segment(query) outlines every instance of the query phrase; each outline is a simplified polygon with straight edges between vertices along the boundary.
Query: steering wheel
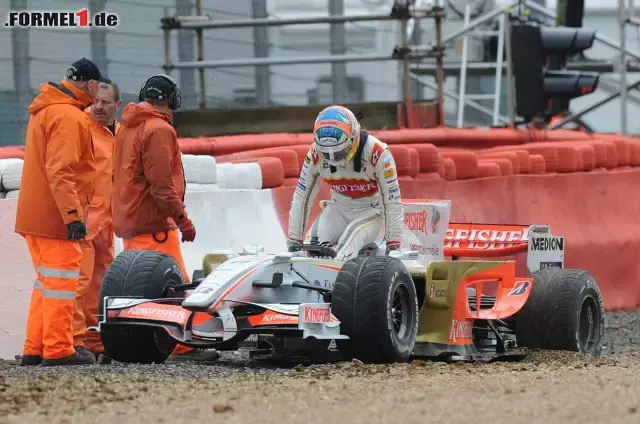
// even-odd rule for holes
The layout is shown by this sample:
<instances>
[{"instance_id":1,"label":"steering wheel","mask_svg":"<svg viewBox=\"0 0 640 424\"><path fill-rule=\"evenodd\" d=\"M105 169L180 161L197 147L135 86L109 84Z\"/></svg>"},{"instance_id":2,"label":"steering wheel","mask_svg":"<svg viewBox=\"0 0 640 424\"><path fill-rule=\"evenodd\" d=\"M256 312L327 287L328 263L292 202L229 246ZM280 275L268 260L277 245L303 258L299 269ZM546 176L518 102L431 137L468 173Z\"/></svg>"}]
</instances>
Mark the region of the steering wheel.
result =
<instances>
[{"instance_id":1,"label":"steering wheel","mask_svg":"<svg viewBox=\"0 0 640 424\"><path fill-rule=\"evenodd\" d=\"M334 258L338 255L336 251L333 247L317 244L303 244L302 249L310 254L310 256L325 257L329 257Z\"/></svg>"}]
</instances>

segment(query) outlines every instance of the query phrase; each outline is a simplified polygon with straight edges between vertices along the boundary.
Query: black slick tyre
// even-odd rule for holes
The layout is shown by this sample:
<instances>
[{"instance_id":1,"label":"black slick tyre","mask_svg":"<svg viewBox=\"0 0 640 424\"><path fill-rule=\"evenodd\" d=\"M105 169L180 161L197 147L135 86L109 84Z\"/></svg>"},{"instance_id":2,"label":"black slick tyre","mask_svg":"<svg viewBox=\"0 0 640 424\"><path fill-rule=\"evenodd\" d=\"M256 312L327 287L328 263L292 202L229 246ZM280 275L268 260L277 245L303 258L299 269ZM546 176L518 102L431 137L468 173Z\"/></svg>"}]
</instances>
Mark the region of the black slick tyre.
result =
<instances>
[{"instance_id":1,"label":"black slick tyre","mask_svg":"<svg viewBox=\"0 0 640 424\"><path fill-rule=\"evenodd\" d=\"M516 339L519 346L535 349L573 351L592 356L601 355L604 332L604 307L601 293L598 285L592 274L586 271L573 269L553 269L549 268L531 273L534 283L530 295L522 309L512 317L515 324Z\"/></svg>"},{"instance_id":2,"label":"black slick tyre","mask_svg":"<svg viewBox=\"0 0 640 424\"><path fill-rule=\"evenodd\" d=\"M336 278L331 299L331 311L340 321L340 331L351 339L337 345L339 350L344 352L346 357L354 357L368 363L383 363L406 362L410 359L415 343L418 327L418 302L414 283L405 265L398 259L385 256L372 256L352 259L345 263Z\"/></svg>"},{"instance_id":3,"label":"black slick tyre","mask_svg":"<svg viewBox=\"0 0 640 424\"><path fill-rule=\"evenodd\" d=\"M101 289L98 310L98 320L102 319L104 311L103 299L107 296L136 296L148 299L156 299L168 296L168 288L185 284L180 268L172 256L160 252L145 250L129 250L121 253L116 257L106 272ZM104 327L100 334L107 356L119 362L132 363L162 363L169 357L177 344L162 328L130 325L132 326L122 326Z\"/></svg>"}]
</instances>

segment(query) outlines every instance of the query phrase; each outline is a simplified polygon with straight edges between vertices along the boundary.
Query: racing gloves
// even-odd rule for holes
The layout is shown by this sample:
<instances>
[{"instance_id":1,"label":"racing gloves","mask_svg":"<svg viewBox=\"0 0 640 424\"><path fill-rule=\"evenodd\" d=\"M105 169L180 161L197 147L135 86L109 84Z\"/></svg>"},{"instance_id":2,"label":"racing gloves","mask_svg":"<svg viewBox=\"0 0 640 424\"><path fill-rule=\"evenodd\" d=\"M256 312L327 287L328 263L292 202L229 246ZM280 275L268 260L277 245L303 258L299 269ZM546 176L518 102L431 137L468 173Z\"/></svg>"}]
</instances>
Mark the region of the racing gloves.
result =
<instances>
[{"instance_id":1,"label":"racing gloves","mask_svg":"<svg viewBox=\"0 0 640 424\"><path fill-rule=\"evenodd\" d=\"M193 242L196 235L196 231L194 226L192 222L188 217L186 211L183 210L178 216L177 218L174 218L176 224L179 228L182 235L182 242Z\"/></svg>"},{"instance_id":2,"label":"racing gloves","mask_svg":"<svg viewBox=\"0 0 640 424\"><path fill-rule=\"evenodd\" d=\"M386 243L386 248L385 255L390 255L388 254L392 251L395 251L400 249L400 242L392 241L390 241Z\"/></svg>"},{"instance_id":3,"label":"racing gloves","mask_svg":"<svg viewBox=\"0 0 640 424\"><path fill-rule=\"evenodd\" d=\"M288 252L292 252L301 251L302 249L302 242L298 240L288 239L287 238L286 244L287 242Z\"/></svg>"},{"instance_id":4,"label":"racing gloves","mask_svg":"<svg viewBox=\"0 0 640 424\"><path fill-rule=\"evenodd\" d=\"M85 223L82 221L76 221L67 225L67 240L79 240L84 239L87 233L87 229Z\"/></svg>"}]
</instances>

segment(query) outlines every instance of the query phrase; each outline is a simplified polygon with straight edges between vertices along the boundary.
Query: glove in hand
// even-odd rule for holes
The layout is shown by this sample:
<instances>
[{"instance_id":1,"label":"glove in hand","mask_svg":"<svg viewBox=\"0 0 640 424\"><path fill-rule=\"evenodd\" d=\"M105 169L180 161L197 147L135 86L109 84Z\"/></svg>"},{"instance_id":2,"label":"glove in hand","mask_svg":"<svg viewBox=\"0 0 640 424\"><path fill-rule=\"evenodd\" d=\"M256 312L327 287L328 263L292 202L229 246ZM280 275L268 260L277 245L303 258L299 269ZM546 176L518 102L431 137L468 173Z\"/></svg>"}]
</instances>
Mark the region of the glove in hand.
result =
<instances>
[{"instance_id":1,"label":"glove in hand","mask_svg":"<svg viewBox=\"0 0 640 424\"><path fill-rule=\"evenodd\" d=\"M182 236L182 242L193 242L196 236L196 230L192 222L184 210L178 217L175 221L181 232Z\"/></svg>"},{"instance_id":2,"label":"glove in hand","mask_svg":"<svg viewBox=\"0 0 640 424\"><path fill-rule=\"evenodd\" d=\"M82 221L76 221L67 225L67 240L79 240L84 239L87 233L87 229L85 223Z\"/></svg>"}]
</instances>

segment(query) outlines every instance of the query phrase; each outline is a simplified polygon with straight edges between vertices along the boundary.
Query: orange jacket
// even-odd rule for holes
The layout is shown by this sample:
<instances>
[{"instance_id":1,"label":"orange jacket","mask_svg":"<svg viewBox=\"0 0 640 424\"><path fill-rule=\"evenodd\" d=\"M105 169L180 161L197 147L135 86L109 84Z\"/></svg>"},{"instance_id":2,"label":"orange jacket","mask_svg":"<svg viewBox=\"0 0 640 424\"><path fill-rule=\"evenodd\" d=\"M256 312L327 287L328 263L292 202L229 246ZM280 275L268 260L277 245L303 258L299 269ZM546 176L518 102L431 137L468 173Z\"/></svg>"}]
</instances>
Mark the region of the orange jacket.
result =
<instances>
[{"instance_id":1,"label":"orange jacket","mask_svg":"<svg viewBox=\"0 0 640 424\"><path fill-rule=\"evenodd\" d=\"M114 133L107 127L95 121L91 113L91 106L84 111L90 119L90 127L93 140L96 165L96 175L94 195L87 213L87 231L86 240L92 240L102 228L112 223L111 207L113 184L113 169L115 150L115 133L117 133L120 127L120 123L114 119Z\"/></svg>"},{"instance_id":2,"label":"orange jacket","mask_svg":"<svg viewBox=\"0 0 640 424\"><path fill-rule=\"evenodd\" d=\"M95 163L92 140L87 115L80 110L91 103L89 96L73 86L70 82L63 81L59 84L51 83L40 85L40 93L33 101L28 110L31 116L28 124L22 178L18 201L15 229L16 233L59 239L66 239L67 233L66 225L72 222L85 219L87 209L93 195L95 175Z\"/></svg>"},{"instance_id":3,"label":"orange jacket","mask_svg":"<svg viewBox=\"0 0 640 424\"><path fill-rule=\"evenodd\" d=\"M176 132L169 122L169 117L149 105L129 103L122 112L122 125L116 137L116 149L114 165L114 189L112 205L114 231L118 237L125 239L138 235L154 233L177 228L173 219L186 208L183 202L186 184Z\"/></svg>"}]
</instances>

